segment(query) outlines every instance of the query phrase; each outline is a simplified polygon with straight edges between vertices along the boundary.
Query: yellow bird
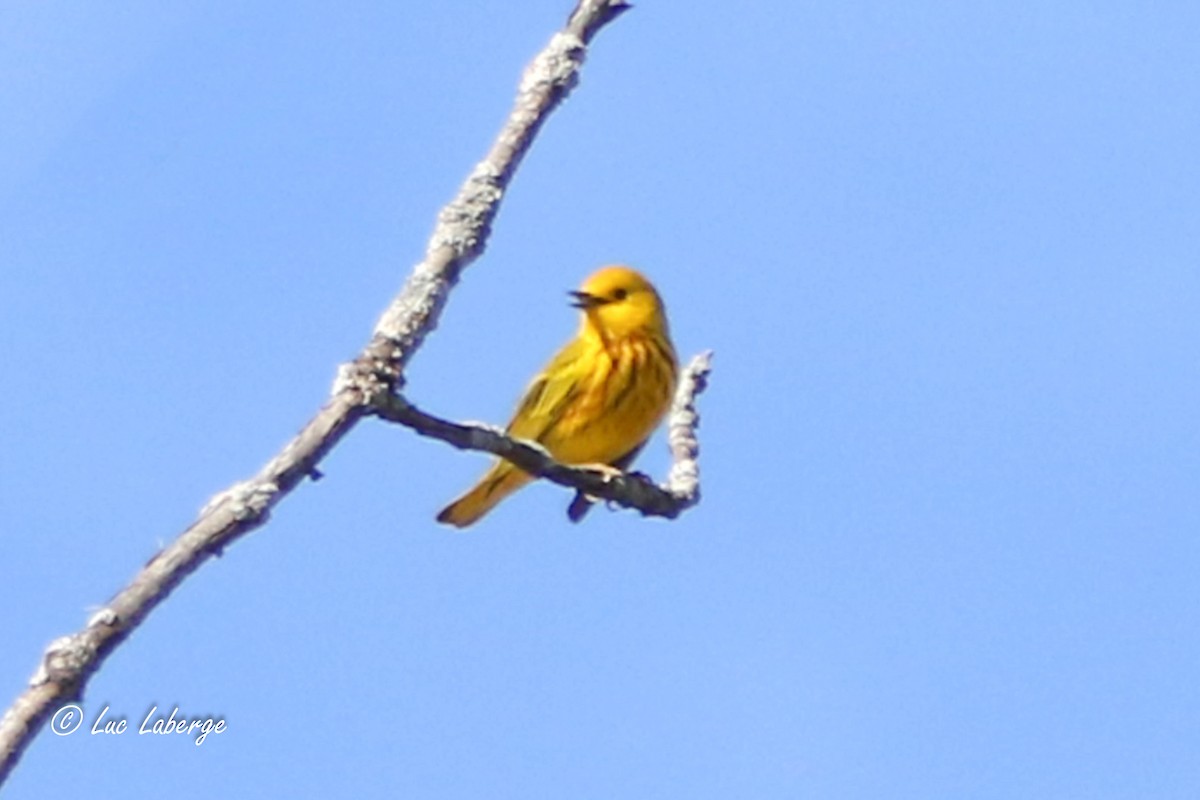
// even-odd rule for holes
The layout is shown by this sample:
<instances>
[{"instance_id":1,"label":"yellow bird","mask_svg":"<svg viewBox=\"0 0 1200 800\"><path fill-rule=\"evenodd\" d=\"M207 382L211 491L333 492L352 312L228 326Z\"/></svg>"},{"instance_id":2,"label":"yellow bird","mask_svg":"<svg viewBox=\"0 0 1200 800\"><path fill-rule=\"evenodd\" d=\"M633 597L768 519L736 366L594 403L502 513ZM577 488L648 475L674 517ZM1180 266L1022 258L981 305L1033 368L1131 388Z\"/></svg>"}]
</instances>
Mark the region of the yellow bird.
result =
<instances>
[{"instance_id":1,"label":"yellow bird","mask_svg":"<svg viewBox=\"0 0 1200 800\"><path fill-rule=\"evenodd\" d=\"M576 337L561 349L529 386L506 430L510 436L538 441L560 462L571 464L595 464L627 469L667 410L677 382L678 364L669 335L664 305L652 284L638 272L626 266L607 266L590 276L573 295L573 305L582 310L581 326ZM534 478L505 459L498 459L475 486L439 513L436 520L462 528L474 523L505 498ZM567 511L572 522L581 519L594 501L579 493Z\"/></svg>"}]
</instances>

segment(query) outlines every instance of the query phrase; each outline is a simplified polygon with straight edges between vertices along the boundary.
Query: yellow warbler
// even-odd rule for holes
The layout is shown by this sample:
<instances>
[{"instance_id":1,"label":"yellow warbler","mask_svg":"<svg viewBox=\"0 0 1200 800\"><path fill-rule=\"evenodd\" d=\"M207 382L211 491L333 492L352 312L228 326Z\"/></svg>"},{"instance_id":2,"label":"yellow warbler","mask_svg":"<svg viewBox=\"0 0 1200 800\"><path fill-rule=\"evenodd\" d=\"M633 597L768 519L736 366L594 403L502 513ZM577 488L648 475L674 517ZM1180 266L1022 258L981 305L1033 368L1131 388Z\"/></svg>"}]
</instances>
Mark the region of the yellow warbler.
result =
<instances>
[{"instance_id":1,"label":"yellow warbler","mask_svg":"<svg viewBox=\"0 0 1200 800\"><path fill-rule=\"evenodd\" d=\"M577 336L557 353L540 375L533 379L506 430L511 436L539 441L558 461L569 464L595 464L627 469L667 410L677 379L677 361L669 336L664 306L654 287L639 272L625 266L608 266L591 275L578 291L571 292L574 306L582 310L582 322ZM534 478L507 461L499 458L474 487L437 514L438 521L462 528L474 523L506 497ZM571 504L567 515L576 522L585 514L593 501L580 494Z\"/></svg>"}]
</instances>

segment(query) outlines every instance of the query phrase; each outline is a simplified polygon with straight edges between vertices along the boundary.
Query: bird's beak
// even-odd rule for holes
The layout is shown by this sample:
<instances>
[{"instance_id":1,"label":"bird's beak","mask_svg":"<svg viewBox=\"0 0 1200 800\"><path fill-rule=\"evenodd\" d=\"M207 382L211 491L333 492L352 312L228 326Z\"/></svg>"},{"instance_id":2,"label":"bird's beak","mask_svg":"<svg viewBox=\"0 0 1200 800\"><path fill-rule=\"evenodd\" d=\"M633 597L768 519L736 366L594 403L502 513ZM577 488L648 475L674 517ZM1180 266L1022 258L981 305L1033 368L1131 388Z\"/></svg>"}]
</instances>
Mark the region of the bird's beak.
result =
<instances>
[{"instance_id":1,"label":"bird's beak","mask_svg":"<svg viewBox=\"0 0 1200 800\"><path fill-rule=\"evenodd\" d=\"M576 308L585 310L595 308L608 302L606 299L583 291L571 291L567 293L575 299L570 304Z\"/></svg>"}]
</instances>

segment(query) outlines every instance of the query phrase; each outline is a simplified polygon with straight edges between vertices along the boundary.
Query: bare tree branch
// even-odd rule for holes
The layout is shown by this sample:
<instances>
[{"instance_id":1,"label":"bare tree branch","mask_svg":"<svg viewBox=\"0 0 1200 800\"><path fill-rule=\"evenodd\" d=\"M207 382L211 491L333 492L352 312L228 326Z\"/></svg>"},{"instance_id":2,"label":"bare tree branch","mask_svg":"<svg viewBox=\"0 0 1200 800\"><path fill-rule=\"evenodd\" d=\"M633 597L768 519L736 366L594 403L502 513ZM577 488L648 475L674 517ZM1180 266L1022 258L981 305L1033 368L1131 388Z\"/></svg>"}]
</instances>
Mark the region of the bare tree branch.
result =
<instances>
[{"instance_id":1,"label":"bare tree branch","mask_svg":"<svg viewBox=\"0 0 1200 800\"><path fill-rule=\"evenodd\" d=\"M415 267L402 291L383 314L376 327L373 340L356 362L370 375L375 374L392 388L401 386L400 372L427 334L434 329L450 288L457 280L461 270L481 254L507 184L546 118L575 86L588 43L601 27L630 7L624 0L582 0L570 17L566 29L554 35L548 45L525 70L512 111L488 154L473 170L455 199L439 212L438 223L428 243L424 260Z\"/></svg>"},{"instance_id":2,"label":"bare tree branch","mask_svg":"<svg viewBox=\"0 0 1200 800\"><path fill-rule=\"evenodd\" d=\"M694 357L681 376L668 418L668 439L673 461L666 486L673 496L681 499L681 509L698 503L700 498L699 468L698 459L700 448L696 432L701 421L695 405L696 398L706 388L708 375L711 369L712 351L706 351Z\"/></svg>"},{"instance_id":3,"label":"bare tree branch","mask_svg":"<svg viewBox=\"0 0 1200 800\"><path fill-rule=\"evenodd\" d=\"M378 396L371 411L380 418L406 426L422 435L441 440L461 449L486 451L507 459L528 473L641 512L645 516L673 518L699 501L698 441L696 435L699 419L695 406L696 396L703 391L711 364L711 351L695 356L682 374L668 419L670 446L674 460L667 485L660 486L638 473L615 474L597 469L565 465L553 459L545 449L535 442L512 438L496 428L479 424L459 424L440 419L418 409L401 396L392 394Z\"/></svg>"},{"instance_id":4,"label":"bare tree branch","mask_svg":"<svg viewBox=\"0 0 1200 800\"><path fill-rule=\"evenodd\" d=\"M512 111L487 155L474 169L456 196L441 212L423 258L380 319L370 342L355 361L342 370L329 400L283 450L252 478L221 493L206 505L195 522L159 553L79 631L50 643L30 684L0 719L0 786L6 780L27 746L55 710L78 696L105 659L178 584L216 552L267 521L270 510L307 475L315 475L319 461L368 411L369 403L401 386L404 367L437 322L449 291L463 269L481 254L507 185L543 122L576 84L589 41L604 26L628 7L624 0L581 0L565 25L525 70Z\"/></svg>"}]
</instances>

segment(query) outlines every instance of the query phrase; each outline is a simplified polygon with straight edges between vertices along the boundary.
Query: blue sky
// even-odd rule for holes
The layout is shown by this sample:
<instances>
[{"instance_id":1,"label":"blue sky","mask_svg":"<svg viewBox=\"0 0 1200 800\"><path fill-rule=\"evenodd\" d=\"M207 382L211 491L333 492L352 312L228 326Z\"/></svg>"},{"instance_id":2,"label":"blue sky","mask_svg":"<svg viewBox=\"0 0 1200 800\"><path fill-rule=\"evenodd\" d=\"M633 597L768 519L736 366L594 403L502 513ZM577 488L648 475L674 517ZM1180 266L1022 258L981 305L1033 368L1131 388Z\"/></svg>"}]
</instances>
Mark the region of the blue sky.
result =
<instances>
[{"instance_id":1,"label":"blue sky","mask_svg":"<svg viewBox=\"0 0 1200 800\"><path fill-rule=\"evenodd\" d=\"M107 662L83 698L88 722L106 705L136 725L152 705L225 718L229 729L198 747L177 738L40 734L6 787L6 797L157 796L186 789L247 796L463 797L1192 798L1199 792L1200 438L1196 343L1200 335L1199 9L1186 3L705 3L642 3L598 37L578 91L544 129L510 191L484 258L471 267L409 373L408 397L444 417L504 422L525 382L577 324L563 294L601 263L628 261L652 276L666 299L680 354L715 349L715 375L702 401L704 503L673 523L608 512L570 526L565 489L539 484L516 495L469 533L449 533L431 519L487 462L376 422L363 423L324 463L325 481L298 489L263 527L194 574ZM0 461L1 695L15 697L50 639L76 629L217 491L257 470L311 414L422 251L436 213L493 139L523 67L567 15L563 0L503 3L9 4L0 23L0 329L9 378L0 406L6 441ZM638 464L658 476L668 464L661 433Z\"/></svg>"}]
</instances>

